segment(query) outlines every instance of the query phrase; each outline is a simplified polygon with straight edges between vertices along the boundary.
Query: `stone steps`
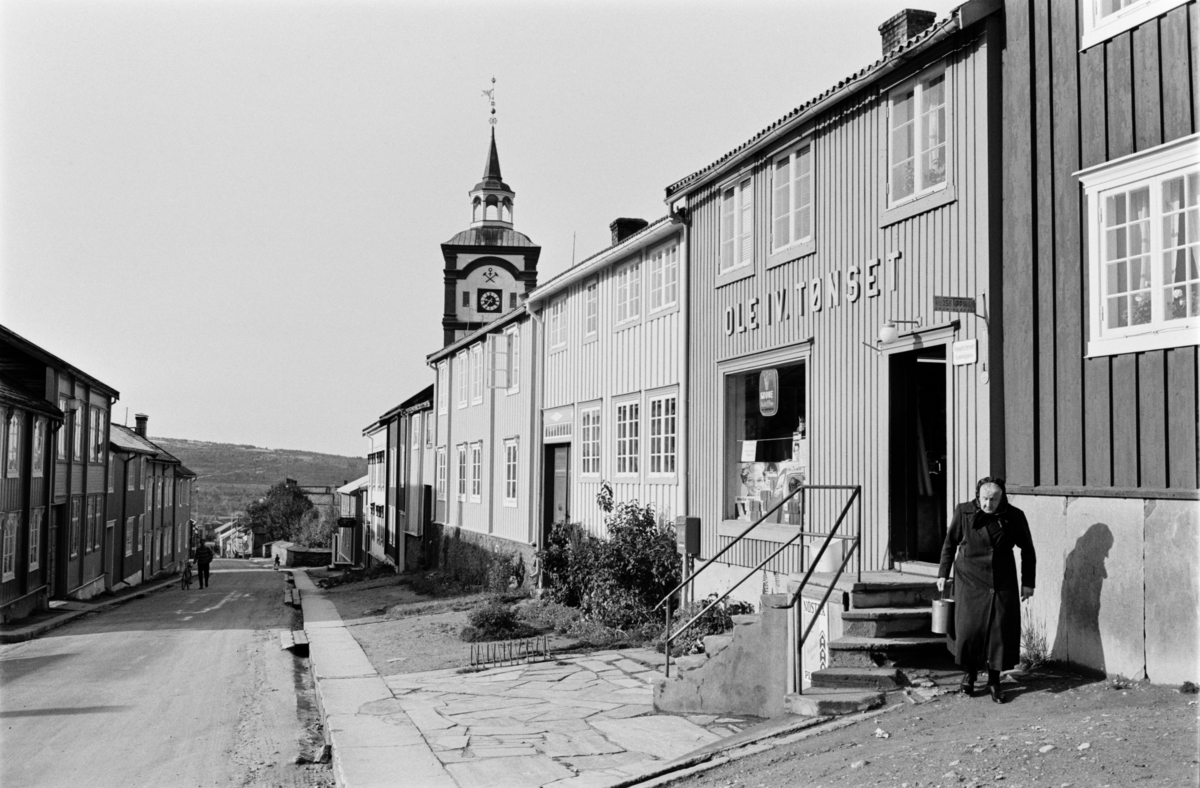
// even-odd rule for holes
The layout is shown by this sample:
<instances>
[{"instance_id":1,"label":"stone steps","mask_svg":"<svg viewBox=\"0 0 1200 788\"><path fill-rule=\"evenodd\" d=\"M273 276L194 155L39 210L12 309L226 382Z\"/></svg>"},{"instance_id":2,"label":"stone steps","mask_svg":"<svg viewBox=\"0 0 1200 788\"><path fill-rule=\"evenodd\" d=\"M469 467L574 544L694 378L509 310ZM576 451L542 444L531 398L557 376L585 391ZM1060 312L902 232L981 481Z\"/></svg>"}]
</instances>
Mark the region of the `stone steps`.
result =
<instances>
[{"instance_id":1,"label":"stone steps","mask_svg":"<svg viewBox=\"0 0 1200 788\"><path fill-rule=\"evenodd\" d=\"M900 636L931 636L932 607L882 607L846 610L842 615L844 636L875 637Z\"/></svg>"},{"instance_id":2,"label":"stone steps","mask_svg":"<svg viewBox=\"0 0 1200 788\"><path fill-rule=\"evenodd\" d=\"M907 685L908 681L902 671L894 667L832 667L811 672L813 688L846 688L869 689L881 691L890 691Z\"/></svg>"},{"instance_id":3,"label":"stone steps","mask_svg":"<svg viewBox=\"0 0 1200 788\"><path fill-rule=\"evenodd\" d=\"M828 648L831 667L920 667L924 668L948 666L951 659L944 636L873 637L847 636L830 641Z\"/></svg>"},{"instance_id":4,"label":"stone steps","mask_svg":"<svg viewBox=\"0 0 1200 788\"><path fill-rule=\"evenodd\" d=\"M821 716L852 713L871 709L883 705L884 695L881 691L850 688L820 688L814 687L801 694L788 694L785 700L785 707L790 713L807 716Z\"/></svg>"}]
</instances>

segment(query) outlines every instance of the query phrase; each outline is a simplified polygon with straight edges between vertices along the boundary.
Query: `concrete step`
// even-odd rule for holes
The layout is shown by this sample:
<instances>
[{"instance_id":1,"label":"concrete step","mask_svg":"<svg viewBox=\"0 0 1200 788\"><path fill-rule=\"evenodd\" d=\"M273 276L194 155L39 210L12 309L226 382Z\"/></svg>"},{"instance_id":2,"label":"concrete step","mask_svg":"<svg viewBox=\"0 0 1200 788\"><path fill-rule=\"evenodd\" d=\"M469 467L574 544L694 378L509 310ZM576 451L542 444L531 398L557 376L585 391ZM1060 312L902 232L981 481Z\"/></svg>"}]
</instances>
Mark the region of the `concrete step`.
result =
<instances>
[{"instance_id":1,"label":"concrete step","mask_svg":"<svg viewBox=\"0 0 1200 788\"><path fill-rule=\"evenodd\" d=\"M932 609L924 607L889 607L887 608L868 608L848 610L842 613L843 633L847 636L880 637L913 635L918 636L932 635L931 628Z\"/></svg>"},{"instance_id":2,"label":"concrete step","mask_svg":"<svg viewBox=\"0 0 1200 788\"><path fill-rule=\"evenodd\" d=\"M674 664L678 672L677 676L686 672L697 669L705 664L709 658L707 654L701 654L682 656L675 659Z\"/></svg>"},{"instance_id":3,"label":"concrete step","mask_svg":"<svg viewBox=\"0 0 1200 788\"><path fill-rule=\"evenodd\" d=\"M802 593L804 597L819 600L832 585L835 590L830 599L848 608L893 607L928 607L937 596L936 578L918 574L909 574L889 570L876 572L864 572L861 580L852 572L845 573L836 579L831 573L813 573ZM803 575L796 574L789 577L788 586L789 593L795 593Z\"/></svg>"},{"instance_id":4,"label":"concrete step","mask_svg":"<svg viewBox=\"0 0 1200 788\"><path fill-rule=\"evenodd\" d=\"M931 607L932 601L940 596L936 586L936 580L924 581L917 580L905 585L895 584L857 589L850 592L850 605L852 609L909 607Z\"/></svg>"},{"instance_id":5,"label":"concrete step","mask_svg":"<svg viewBox=\"0 0 1200 788\"><path fill-rule=\"evenodd\" d=\"M825 688L846 688L869 689L880 691L887 691L897 689L909 683L901 671L894 667L838 667L818 670L812 672L812 682L814 687Z\"/></svg>"},{"instance_id":6,"label":"concrete step","mask_svg":"<svg viewBox=\"0 0 1200 788\"><path fill-rule=\"evenodd\" d=\"M929 668L947 666L953 662L944 636L881 638L863 637L844 637L833 640L828 644L830 667L920 667Z\"/></svg>"},{"instance_id":7,"label":"concrete step","mask_svg":"<svg viewBox=\"0 0 1200 788\"><path fill-rule=\"evenodd\" d=\"M733 637L728 635L709 635L702 639L705 654L710 657L714 656L733 642Z\"/></svg>"},{"instance_id":8,"label":"concrete step","mask_svg":"<svg viewBox=\"0 0 1200 788\"><path fill-rule=\"evenodd\" d=\"M791 713L807 716L822 716L834 714L845 714L872 709L882 705L884 701L884 694L878 691L846 688L812 688L802 694L790 694L786 696L785 707Z\"/></svg>"}]
</instances>

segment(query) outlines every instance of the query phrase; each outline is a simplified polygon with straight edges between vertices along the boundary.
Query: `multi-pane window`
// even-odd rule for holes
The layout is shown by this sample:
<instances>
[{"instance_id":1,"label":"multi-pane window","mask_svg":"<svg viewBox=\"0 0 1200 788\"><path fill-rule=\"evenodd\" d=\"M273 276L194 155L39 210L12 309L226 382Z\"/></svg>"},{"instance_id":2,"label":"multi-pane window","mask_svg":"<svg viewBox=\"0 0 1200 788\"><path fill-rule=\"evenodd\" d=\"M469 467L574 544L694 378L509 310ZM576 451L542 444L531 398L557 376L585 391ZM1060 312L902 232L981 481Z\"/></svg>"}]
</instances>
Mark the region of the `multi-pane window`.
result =
<instances>
[{"instance_id":1,"label":"multi-pane window","mask_svg":"<svg viewBox=\"0 0 1200 788\"><path fill-rule=\"evenodd\" d=\"M421 426L422 418L422 414L418 412L411 415L409 424L411 443L411 450L415 452L419 449L421 440L422 432Z\"/></svg>"},{"instance_id":2,"label":"multi-pane window","mask_svg":"<svg viewBox=\"0 0 1200 788\"><path fill-rule=\"evenodd\" d=\"M1090 329L1089 356L1157 349L1194 344L1194 330L1200 325L1200 169L1186 145L1168 145L1158 152L1112 167L1101 167L1081 176L1088 199L1090 271Z\"/></svg>"},{"instance_id":3,"label":"multi-pane window","mask_svg":"<svg viewBox=\"0 0 1200 788\"><path fill-rule=\"evenodd\" d=\"M64 413L64 421L57 431L57 438L56 442L57 450L57 458L61 460L67 459L67 441L68 423L70 420L70 413L67 408L67 399L60 396L58 401L60 410Z\"/></svg>"},{"instance_id":4,"label":"multi-pane window","mask_svg":"<svg viewBox=\"0 0 1200 788\"><path fill-rule=\"evenodd\" d=\"M600 471L600 448L601 444L600 431L601 423L600 418L601 410L597 407L581 410L581 473L585 475L598 475Z\"/></svg>"},{"instance_id":5,"label":"multi-pane window","mask_svg":"<svg viewBox=\"0 0 1200 788\"><path fill-rule=\"evenodd\" d=\"M675 394L670 396L656 397L649 400L649 470L650 474L673 475L676 471L677 413L677 402Z\"/></svg>"},{"instance_id":6,"label":"multi-pane window","mask_svg":"<svg viewBox=\"0 0 1200 788\"><path fill-rule=\"evenodd\" d=\"M650 312L669 307L674 306L678 298L678 245L672 244L654 251L650 256L648 264L649 272L649 308Z\"/></svg>"},{"instance_id":7,"label":"multi-pane window","mask_svg":"<svg viewBox=\"0 0 1200 788\"><path fill-rule=\"evenodd\" d=\"M810 239L812 235L813 182L812 173L812 145L805 144L777 158L774 163L772 194L772 251L778 251Z\"/></svg>"},{"instance_id":8,"label":"multi-pane window","mask_svg":"<svg viewBox=\"0 0 1200 788\"><path fill-rule=\"evenodd\" d=\"M104 440L105 432L106 412L92 407L91 412L89 455L89 462L101 462L105 456Z\"/></svg>"},{"instance_id":9,"label":"multi-pane window","mask_svg":"<svg viewBox=\"0 0 1200 788\"><path fill-rule=\"evenodd\" d=\"M724 272L750 264L753 259L753 199L752 178L746 177L721 189L720 220L720 270Z\"/></svg>"},{"instance_id":10,"label":"multi-pane window","mask_svg":"<svg viewBox=\"0 0 1200 788\"><path fill-rule=\"evenodd\" d=\"M616 272L616 321L617 325L640 318L640 297L641 293L640 270L640 263L635 262L624 266Z\"/></svg>"},{"instance_id":11,"label":"multi-pane window","mask_svg":"<svg viewBox=\"0 0 1200 788\"><path fill-rule=\"evenodd\" d=\"M126 482L126 489L132 492L136 487L136 481L139 467L138 458L132 455L128 455L125 460Z\"/></svg>"},{"instance_id":12,"label":"multi-pane window","mask_svg":"<svg viewBox=\"0 0 1200 788\"><path fill-rule=\"evenodd\" d=\"M45 461L45 440L47 424L45 418L36 418L34 421L32 445L32 477L39 478L44 475Z\"/></svg>"},{"instance_id":13,"label":"multi-pane window","mask_svg":"<svg viewBox=\"0 0 1200 788\"><path fill-rule=\"evenodd\" d=\"M107 453L107 475L108 479L107 492L111 494L114 490L114 481L115 471L114 456L111 451Z\"/></svg>"},{"instance_id":14,"label":"multi-pane window","mask_svg":"<svg viewBox=\"0 0 1200 788\"><path fill-rule=\"evenodd\" d=\"M82 503L80 498L77 497L72 499L71 506L71 518L70 543L69 550L72 557L78 555L79 549L81 542L81 529Z\"/></svg>"},{"instance_id":15,"label":"multi-pane window","mask_svg":"<svg viewBox=\"0 0 1200 788\"><path fill-rule=\"evenodd\" d=\"M465 444L460 444L457 447L457 496L460 501L465 500L467 492L467 448Z\"/></svg>"},{"instance_id":16,"label":"multi-pane window","mask_svg":"<svg viewBox=\"0 0 1200 788\"><path fill-rule=\"evenodd\" d=\"M72 439L72 458L77 461L82 461L83 457L84 417L84 412L81 405L75 404L72 409Z\"/></svg>"},{"instance_id":17,"label":"multi-pane window","mask_svg":"<svg viewBox=\"0 0 1200 788\"><path fill-rule=\"evenodd\" d=\"M466 350L458 354L455 359L455 370L458 386L458 408L466 408L468 404L468 360Z\"/></svg>"},{"instance_id":18,"label":"multi-pane window","mask_svg":"<svg viewBox=\"0 0 1200 788\"><path fill-rule=\"evenodd\" d=\"M507 347L508 369L509 377L507 383L508 392L513 393L519 391L520 377L520 340L519 327L514 327L506 333L505 338Z\"/></svg>"},{"instance_id":19,"label":"multi-pane window","mask_svg":"<svg viewBox=\"0 0 1200 788\"><path fill-rule=\"evenodd\" d=\"M505 439L505 479L503 503L507 506L513 506L517 505L518 485L518 439Z\"/></svg>"},{"instance_id":20,"label":"multi-pane window","mask_svg":"<svg viewBox=\"0 0 1200 788\"><path fill-rule=\"evenodd\" d=\"M431 414L426 416L425 421L425 443L426 447L432 447L434 440L434 432L435 420Z\"/></svg>"},{"instance_id":21,"label":"multi-pane window","mask_svg":"<svg viewBox=\"0 0 1200 788\"><path fill-rule=\"evenodd\" d=\"M18 474L20 462L20 418L18 412L14 410L10 413L7 423L5 474L7 478L15 478Z\"/></svg>"},{"instance_id":22,"label":"multi-pane window","mask_svg":"<svg viewBox=\"0 0 1200 788\"><path fill-rule=\"evenodd\" d=\"M6 581L12 579L15 575L15 563L17 536L19 520L18 513L8 513L5 518L4 524L2 560L0 564L0 580Z\"/></svg>"},{"instance_id":23,"label":"multi-pane window","mask_svg":"<svg viewBox=\"0 0 1200 788\"><path fill-rule=\"evenodd\" d=\"M588 283L585 288L584 298L585 318L585 337L590 337L596 335L598 331L598 282L594 280Z\"/></svg>"},{"instance_id":24,"label":"multi-pane window","mask_svg":"<svg viewBox=\"0 0 1200 788\"><path fill-rule=\"evenodd\" d=\"M96 508L96 499L92 496L88 496L86 500L85 541L84 548L85 552L90 552L94 541L94 536Z\"/></svg>"},{"instance_id":25,"label":"multi-pane window","mask_svg":"<svg viewBox=\"0 0 1200 788\"><path fill-rule=\"evenodd\" d=\"M890 203L894 204L944 186L947 178L947 100L945 71L938 70L926 74L892 92L890 96L889 129L889 191Z\"/></svg>"},{"instance_id":26,"label":"multi-pane window","mask_svg":"<svg viewBox=\"0 0 1200 788\"><path fill-rule=\"evenodd\" d=\"M125 556L132 556L134 549L136 517L131 516L126 519L125 534Z\"/></svg>"},{"instance_id":27,"label":"multi-pane window","mask_svg":"<svg viewBox=\"0 0 1200 788\"><path fill-rule=\"evenodd\" d=\"M145 515L143 514L138 515L138 526L135 532L135 549L141 551L144 545L145 521Z\"/></svg>"},{"instance_id":28,"label":"multi-pane window","mask_svg":"<svg viewBox=\"0 0 1200 788\"><path fill-rule=\"evenodd\" d=\"M552 302L549 308L548 333L550 348L562 347L566 345L566 301L564 297Z\"/></svg>"},{"instance_id":29,"label":"multi-pane window","mask_svg":"<svg viewBox=\"0 0 1200 788\"><path fill-rule=\"evenodd\" d=\"M482 443L477 442L471 445L470 450L470 459L471 465L470 480L470 498L472 502L480 502L482 493Z\"/></svg>"},{"instance_id":30,"label":"multi-pane window","mask_svg":"<svg viewBox=\"0 0 1200 788\"><path fill-rule=\"evenodd\" d=\"M633 475L639 472L639 419L640 403L635 401L618 404L616 408L616 469L617 475Z\"/></svg>"},{"instance_id":31,"label":"multi-pane window","mask_svg":"<svg viewBox=\"0 0 1200 788\"><path fill-rule=\"evenodd\" d=\"M443 446L437 448L436 457L436 494L439 499L444 500L447 498L447 448Z\"/></svg>"},{"instance_id":32,"label":"multi-pane window","mask_svg":"<svg viewBox=\"0 0 1200 788\"><path fill-rule=\"evenodd\" d=\"M483 344L477 344L471 350L471 400L474 405L483 402L484 377L483 372Z\"/></svg>"},{"instance_id":33,"label":"multi-pane window","mask_svg":"<svg viewBox=\"0 0 1200 788\"><path fill-rule=\"evenodd\" d=\"M1081 45L1084 49L1110 39L1123 32L1142 25L1164 15L1172 9L1185 4L1188 0L1090 0L1083 4L1083 26Z\"/></svg>"},{"instance_id":34,"label":"multi-pane window","mask_svg":"<svg viewBox=\"0 0 1200 788\"><path fill-rule=\"evenodd\" d=\"M447 362L443 361L438 363L437 368L437 385L438 413L443 414L447 413L448 407Z\"/></svg>"},{"instance_id":35,"label":"multi-pane window","mask_svg":"<svg viewBox=\"0 0 1200 788\"><path fill-rule=\"evenodd\" d=\"M31 510L31 516L29 538L29 551L28 558L30 571L37 570L40 566L41 544L41 537L43 525L44 508L35 508Z\"/></svg>"}]
</instances>

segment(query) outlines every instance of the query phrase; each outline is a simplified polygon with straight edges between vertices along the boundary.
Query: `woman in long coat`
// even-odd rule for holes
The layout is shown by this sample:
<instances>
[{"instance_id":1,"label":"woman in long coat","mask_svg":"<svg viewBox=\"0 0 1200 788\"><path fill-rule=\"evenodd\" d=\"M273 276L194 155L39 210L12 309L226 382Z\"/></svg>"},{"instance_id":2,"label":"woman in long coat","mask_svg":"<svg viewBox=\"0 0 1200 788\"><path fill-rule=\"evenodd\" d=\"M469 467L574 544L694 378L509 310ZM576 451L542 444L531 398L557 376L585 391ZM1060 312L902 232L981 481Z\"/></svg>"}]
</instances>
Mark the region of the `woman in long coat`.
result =
<instances>
[{"instance_id":1,"label":"woman in long coat","mask_svg":"<svg viewBox=\"0 0 1200 788\"><path fill-rule=\"evenodd\" d=\"M1020 602L1031 597L1035 588L1036 557L1027 520L1023 512L1007 503L1003 478L985 477L977 483L975 500L957 505L942 551L937 584L942 591L953 563L955 582L955 659L965 672L959 691L971 695L978 669L987 668L989 693L995 702L1003 703L1005 698L1000 686L1000 672L1014 667L1019 662L1021 629ZM1014 546L1021 550L1021 581L1019 586L1013 552Z\"/></svg>"}]
</instances>

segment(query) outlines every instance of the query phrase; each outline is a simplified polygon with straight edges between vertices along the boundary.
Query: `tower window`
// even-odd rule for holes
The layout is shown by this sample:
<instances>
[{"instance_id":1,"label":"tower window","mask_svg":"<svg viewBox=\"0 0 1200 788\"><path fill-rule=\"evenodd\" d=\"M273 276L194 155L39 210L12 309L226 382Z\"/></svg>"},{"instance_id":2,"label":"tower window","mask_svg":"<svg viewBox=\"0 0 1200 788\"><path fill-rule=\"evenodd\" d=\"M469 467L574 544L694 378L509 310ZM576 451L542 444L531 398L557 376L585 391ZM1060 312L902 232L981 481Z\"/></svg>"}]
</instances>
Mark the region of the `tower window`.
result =
<instances>
[{"instance_id":1,"label":"tower window","mask_svg":"<svg viewBox=\"0 0 1200 788\"><path fill-rule=\"evenodd\" d=\"M502 219L508 222L512 222L512 200L505 198L502 204Z\"/></svg>"},{"instance_id":2,"label":"tower window","mask_svg":"<svg viewBox=\"0 0 1200 788\"><path fill-rule=\"evenodd\" d=\"M467 290L462 293L462 307L470 307L470 294Z\"/></svg>"},{"instance_id":3,"label":"tower window","mask_svg":"<svg viewBox=\"0 0 1200 788\"><path fill-rule=\"evenodd\" d=\"M487 199L485 210L485 220L495 220L499 219L499 208L498 201L493 197Z\"/></svg>"},{"instance_id":4,"label":"tower window","mask_svg":"<svg viewBox=\"0 0 1200 788\"><path fill-rule=\"evenodd\" d=\"M517 294L515 291L509 294L509 309L515 309L517 305Z\"/></svg>"}]
</instances>

